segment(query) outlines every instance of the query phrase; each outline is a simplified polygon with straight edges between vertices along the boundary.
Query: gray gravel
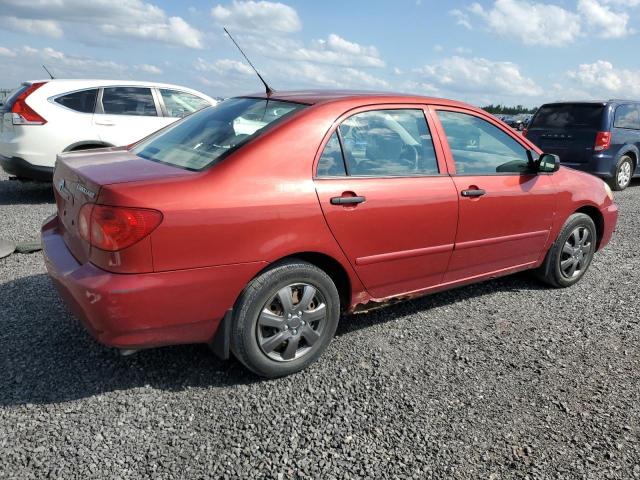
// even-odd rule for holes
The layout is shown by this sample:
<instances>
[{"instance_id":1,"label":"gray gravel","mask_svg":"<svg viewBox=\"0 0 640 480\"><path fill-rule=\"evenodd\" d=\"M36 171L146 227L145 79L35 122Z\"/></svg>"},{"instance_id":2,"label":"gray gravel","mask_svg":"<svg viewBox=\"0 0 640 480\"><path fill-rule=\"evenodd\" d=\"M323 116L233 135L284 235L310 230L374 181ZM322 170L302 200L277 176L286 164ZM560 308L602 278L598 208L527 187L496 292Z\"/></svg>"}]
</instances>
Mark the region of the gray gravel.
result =
<instances>
[{"instance_id":1,"label":"gray gravel","mask_svg":"<svg viewBox=\"0 0 640 480\"><path fill-rule=\"evenodd\" d=\"M587 276L576 287L565 290L546 289L523 274L435 295L369 314L343 318L338 335L320 362L302 373L274 381L259 380L234 361L218 361L203 345L149 350L125 359L95 343L77 324L58 298L44 272L41 254L13 255L0 261L0 478L316 478L599 479L640 479L640 368L639 281L640 183L616 195L622 213L613 243L595 259ZM54 210L47 187L13 183L0 176L0 237L18 241L34 239L42 219Z\"/></svg>"}]
</instances>

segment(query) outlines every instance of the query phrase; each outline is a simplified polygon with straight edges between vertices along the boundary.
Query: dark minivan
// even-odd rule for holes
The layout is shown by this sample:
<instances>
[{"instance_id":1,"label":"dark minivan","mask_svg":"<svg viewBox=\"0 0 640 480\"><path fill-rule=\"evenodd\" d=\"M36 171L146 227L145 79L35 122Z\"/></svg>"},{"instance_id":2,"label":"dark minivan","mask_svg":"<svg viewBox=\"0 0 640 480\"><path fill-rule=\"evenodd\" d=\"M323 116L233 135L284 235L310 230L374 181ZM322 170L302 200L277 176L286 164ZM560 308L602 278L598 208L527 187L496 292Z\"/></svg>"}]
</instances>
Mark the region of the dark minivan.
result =
<instances>
[{"instance_id":1,"label":"dark minivan","mask_svg":"<svg viewBox=\"0 0 640 480\"><path fill-rule=\"evenodd\" d=\"M541 106L534 116L528 128L524 134L545 152L558 155L565 166L591 173L606 180L614 190L624 190L630 183L632 177L640 175L640 169L636 169L640 153L640 102L616 100L605 101L552 103Z\"/></svg>"}]
</instances>

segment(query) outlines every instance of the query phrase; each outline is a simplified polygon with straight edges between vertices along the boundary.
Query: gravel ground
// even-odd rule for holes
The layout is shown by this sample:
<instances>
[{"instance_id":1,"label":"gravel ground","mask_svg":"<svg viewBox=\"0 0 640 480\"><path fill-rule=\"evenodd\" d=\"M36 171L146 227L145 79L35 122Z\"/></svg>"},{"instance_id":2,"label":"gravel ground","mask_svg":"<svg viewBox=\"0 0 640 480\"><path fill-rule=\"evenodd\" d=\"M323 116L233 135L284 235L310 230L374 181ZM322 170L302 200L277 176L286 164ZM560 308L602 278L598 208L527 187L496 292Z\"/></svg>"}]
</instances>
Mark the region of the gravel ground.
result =
<instances>
[{"instance_id":1,"label":"gravel ground","mask_svg":"<svg viewBox=\"0 0 640 480\"><path fill-rule=\"evenodd\" d=\"M218 361L204 346L184 346L144 351L126 359L95 343L70 316L47 279L40 254L13 255L0 262L0 478L340 478L573 479L640 478L640 338L638 285L640 261L636 242L640 227L640 183L616 195L622 214L611 246L597 255L588 274L579 285L567 290L546 289L522 274L427 297L368 314L343 318L335 340L319 363L301 373L271 382L258 379L234 361ZM48 187L10 182L0 175L0 237L18 241L36 238L41 220L54 210Z\"/></svg>"}]
</instances>

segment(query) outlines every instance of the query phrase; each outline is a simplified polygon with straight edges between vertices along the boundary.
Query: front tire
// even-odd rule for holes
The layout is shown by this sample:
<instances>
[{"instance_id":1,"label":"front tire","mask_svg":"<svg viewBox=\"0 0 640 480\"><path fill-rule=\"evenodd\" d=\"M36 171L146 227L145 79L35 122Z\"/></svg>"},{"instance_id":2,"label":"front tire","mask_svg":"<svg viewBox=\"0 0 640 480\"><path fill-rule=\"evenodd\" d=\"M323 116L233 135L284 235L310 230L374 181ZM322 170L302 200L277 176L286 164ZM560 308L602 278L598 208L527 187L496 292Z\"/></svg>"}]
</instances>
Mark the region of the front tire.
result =
<instances>
[{"instance_id":1,"label":"front tire","mask_svg":"<svg viewBox=\"0 0 640 480\"><path fill-rule=\"evenodd\" d=\"M618 162L613 178L610 179L609 183L613 191L621 191L627 188L631 182L634 170L634 166L633 159L627 155L623 155Z\"/></svg>"},{"instance_id":2,"label":"front tire","mask_svg":"<svg viewBox=\"0 0 640 480\"><path fill-rule=\"evenodd\" d=\"M340 317L340 301L337 289L331 278L322 270L309 263L295 260L277 264L251 281L240 297L235 308L231 337L231 350L241 363L258 375L270 378L280 377L302 370L318 359L333 338Z\"/></svg>"},{"instance_id":3,"label":"front tire","mask_svg":"<svg viewBox=\"0 0 640 480\"><path fill-rule=\"evenodd\" d=\"M597 232L594 222L587 214L575 213L568 218L554 243L549 250L544 262L536 273L539 279L556 288L564 288L572 286L582 278L590 265L597 245Z\"/></svg>"}]
</instances>

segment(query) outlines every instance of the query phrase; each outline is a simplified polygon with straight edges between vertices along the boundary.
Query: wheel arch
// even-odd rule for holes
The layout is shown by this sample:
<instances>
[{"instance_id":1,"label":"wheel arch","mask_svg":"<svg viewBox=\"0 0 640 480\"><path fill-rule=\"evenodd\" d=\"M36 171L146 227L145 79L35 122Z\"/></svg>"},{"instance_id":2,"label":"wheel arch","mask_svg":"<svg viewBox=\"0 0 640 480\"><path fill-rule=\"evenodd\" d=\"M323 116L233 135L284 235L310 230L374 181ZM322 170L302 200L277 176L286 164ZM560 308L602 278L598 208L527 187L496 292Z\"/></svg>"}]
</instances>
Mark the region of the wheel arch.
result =
<instances>
[{"instance_id":1,"label":"wheel arch","mask_svg":"<svg viewBox=\"0 0 640 480\"><path fill-rule=\"evenodd\" d=\"M617 157L617 161L624 156L628 156L632 159L633 163L633 169L632 176L638 167L638 161L640 158L640 152L635 145L626 145L620 152Z\"/></svg>"},{"instance_id":2,"label":"wheel arch","mask_svg":"<svg viewBox=\"0 0 640 480\"><path fill-rule=\"evenodd\" d=\"M109 143L97 140L88 140L84 141L76 142L66 147L62 152L68 152L84 150L94 148L107 148L115 146Z\"/></svg>"},{"instance_id":3,"label":"wheel arch","mask_svg":"<svg viewBox=\"0 0 640 480\"><path fill-rule=\"evenodd\" d=\"M574 213L581 213L586 215L590 217L593 221L596 227L597 242L596 244L598 250L600 247L600 243L604 233L604 218L602 214L598 208L592 205L584 205L576 210Z\"/></svg>"}]
</instances>

